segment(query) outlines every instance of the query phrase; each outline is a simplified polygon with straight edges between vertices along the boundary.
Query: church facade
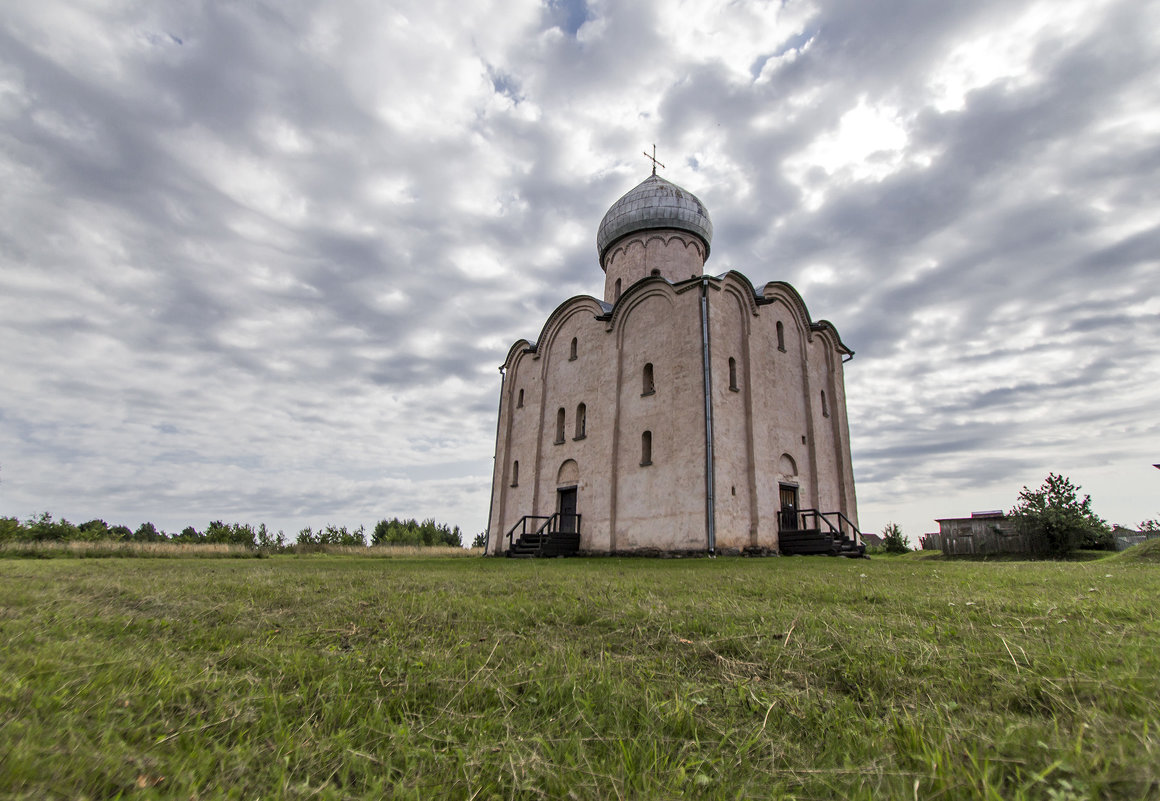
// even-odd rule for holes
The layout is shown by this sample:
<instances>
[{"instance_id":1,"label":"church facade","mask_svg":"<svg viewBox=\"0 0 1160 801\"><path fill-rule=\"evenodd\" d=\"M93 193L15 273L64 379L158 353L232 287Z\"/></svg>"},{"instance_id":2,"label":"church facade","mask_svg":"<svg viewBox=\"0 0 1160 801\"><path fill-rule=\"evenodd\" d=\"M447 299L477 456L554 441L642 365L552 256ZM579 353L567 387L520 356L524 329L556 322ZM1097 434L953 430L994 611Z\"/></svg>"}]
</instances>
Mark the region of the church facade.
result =
<instances>
[{"instance_id":1,"label":"church facade","mask_svg":"<svg viewBox=\"0 0 1160 801\"><path fill-rule=\"evenodd\" d=\"M801 529L858 525L842 366L853 355L828 321L813 322L799 293L787 283L774 281L757 288L740 272L704 275L712 239L712 222L703 204L692 194L657 175L652 175L612 205L599 227L596 244L605 278L603 299L581 295L566 300L549 316L535 342L516 341L504 362L486 552L516 554L520 537L536 530L568 533L581 554L787 552L791 537Z\"/></svg>"}]
</instances>

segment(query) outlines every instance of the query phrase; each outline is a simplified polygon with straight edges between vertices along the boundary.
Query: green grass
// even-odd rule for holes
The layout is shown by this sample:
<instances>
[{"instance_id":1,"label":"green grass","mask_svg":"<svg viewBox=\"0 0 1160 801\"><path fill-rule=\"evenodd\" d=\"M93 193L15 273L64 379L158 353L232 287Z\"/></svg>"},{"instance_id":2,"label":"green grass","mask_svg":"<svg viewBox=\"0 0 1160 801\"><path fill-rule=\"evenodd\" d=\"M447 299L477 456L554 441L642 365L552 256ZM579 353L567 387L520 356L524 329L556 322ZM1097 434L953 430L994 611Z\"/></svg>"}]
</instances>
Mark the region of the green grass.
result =
<instances>
[{"instance_id":1,"label":"green grass","mask_svg":"<svg viewBox=\"0 0 1160 801\"><path fill-rule=\"evenodd\" d=\"M276 556L268 559L0 559L0 798L719 798L922 798L1063 799L1160 797L1160 574L1155 564L1115 559L1087 562L963 562L902 557L864 561L817 558L684 560L586 559L540 561Z\"/></svg>"}]
</instances>

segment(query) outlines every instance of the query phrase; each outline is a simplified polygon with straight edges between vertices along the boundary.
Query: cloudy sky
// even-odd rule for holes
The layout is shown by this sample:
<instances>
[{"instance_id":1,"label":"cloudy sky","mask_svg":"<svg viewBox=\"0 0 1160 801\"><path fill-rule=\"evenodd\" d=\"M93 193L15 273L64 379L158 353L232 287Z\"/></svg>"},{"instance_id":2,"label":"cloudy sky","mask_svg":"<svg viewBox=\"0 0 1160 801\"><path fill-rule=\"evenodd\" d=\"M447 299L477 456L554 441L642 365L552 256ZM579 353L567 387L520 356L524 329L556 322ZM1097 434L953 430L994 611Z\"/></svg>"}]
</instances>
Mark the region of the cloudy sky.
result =
<instances>
[{"instance_id":1,"label":"cloudy sky","mask_svg":"<svg viewBox=\"0 0 1160 801\"><path fill-rule=\"evenodd\" d=\"M292 535L305 525L360 525L391 516L433 516L474 534L486 524L501 363L512 341L535 337L549 312L568 296L603 292L594 234L605 209L649 173L642 151L656 142L665 177L697 193L716 225L709 273L738 269L758 285L777 278L796 285L815 319L830 319L856 354L846 373L860 518L866 530L897 520L913 539L940 517L1013 506L1020 488L1061 471L1085 488L1101 516L1125 524L1160 515L1160 228L1160 4L1132 0L800 2L640 0L354 1L41 0L5 3L0 19L0 514L24 518L36 512L175 530L215 519L269 524Z\"/></svg>"}]
</instances>

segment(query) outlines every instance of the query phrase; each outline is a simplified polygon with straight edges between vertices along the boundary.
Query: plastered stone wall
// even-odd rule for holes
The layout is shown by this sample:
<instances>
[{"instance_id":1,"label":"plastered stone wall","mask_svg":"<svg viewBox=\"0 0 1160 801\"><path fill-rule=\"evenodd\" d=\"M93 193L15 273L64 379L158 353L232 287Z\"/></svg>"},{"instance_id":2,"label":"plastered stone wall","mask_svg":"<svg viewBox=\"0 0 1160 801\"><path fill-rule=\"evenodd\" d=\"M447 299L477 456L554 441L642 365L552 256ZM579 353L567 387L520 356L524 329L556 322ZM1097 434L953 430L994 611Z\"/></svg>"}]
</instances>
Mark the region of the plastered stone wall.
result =
<instances>
[{"instance_id":1,"label":"plastered stone wall","mask_svg":"<svg viewBox=\"0 0 1160 801\"><path fill-rule=\"evenodd\" d=\"M655 277L639 284L630 295L622 296L623 310L618 309L613 321L621 352L618 450L615 460L616 497L614 550L702 550L706 548L705 463L703 401L700 341L699 293L695 286L678 293L668 282ZM643 369L645 364L653 364L654 394L643 395ZM651 431L651 465L642 465L642 434Z\"/></svg>"}]
</instances>

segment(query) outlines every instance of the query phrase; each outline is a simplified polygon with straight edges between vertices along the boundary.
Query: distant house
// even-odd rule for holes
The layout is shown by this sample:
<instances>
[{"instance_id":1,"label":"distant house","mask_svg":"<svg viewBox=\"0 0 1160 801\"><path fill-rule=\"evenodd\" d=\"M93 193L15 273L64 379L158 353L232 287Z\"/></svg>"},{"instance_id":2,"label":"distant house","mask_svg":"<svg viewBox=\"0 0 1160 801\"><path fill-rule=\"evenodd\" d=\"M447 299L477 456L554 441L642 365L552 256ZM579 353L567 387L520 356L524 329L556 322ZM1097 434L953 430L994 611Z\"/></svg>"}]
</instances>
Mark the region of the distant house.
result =
<instances>
[{"instance_id":1,"label":"distant house","mask_svg":"<svg viewBox=\"0 0 1160 801\"><path fill-rule=\"evenodd\" d=\"M922 548L938 550L950 555L980 555L1030 552L1032 548L1028 538L1017 531L1015 520L999 510L974 512L969 517L938 519L939 532L925 535Z\"/></svg>"},{"instance_id":2,"label":"distant house","mask_svg":"<svg viewBox=\"0 0 1160 801\"><path fill-rule=\"evenodd\" d=\"M1160 538L1160 531L1147 531L1131 529L1118 525L1113 525L1112 534L1116 551L1122 551L1128 548L1142 543L1149 539Z\"/></svg>"}]
</instances>

